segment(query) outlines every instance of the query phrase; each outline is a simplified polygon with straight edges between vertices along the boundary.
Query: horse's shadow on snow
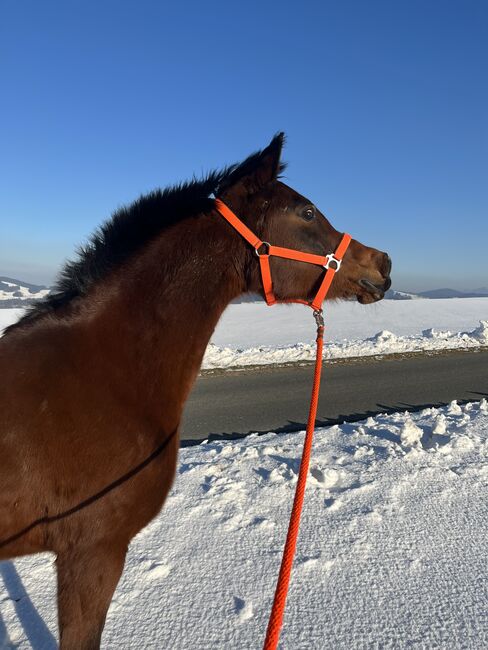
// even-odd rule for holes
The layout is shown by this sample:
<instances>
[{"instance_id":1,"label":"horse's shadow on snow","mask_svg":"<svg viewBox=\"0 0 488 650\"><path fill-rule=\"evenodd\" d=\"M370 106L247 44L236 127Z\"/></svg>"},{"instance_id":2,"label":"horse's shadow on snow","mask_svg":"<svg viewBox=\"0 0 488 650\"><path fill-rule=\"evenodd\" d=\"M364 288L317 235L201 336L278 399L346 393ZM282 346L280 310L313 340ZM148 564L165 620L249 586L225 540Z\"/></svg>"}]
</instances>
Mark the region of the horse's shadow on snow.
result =
<instances>
[{"instance_id":1,"label":"horse's shadow on snow","mask_svg":"<svg viewBox=\"0 0 488 650\"><path fill-rule=\"evenodd\" d=\"M56 650L58 646L56 640L48 628L46 624L33 604L12 561L0 562L0 576L3 580L3 584L7 593L7 598L11 600L18 618L22 626L29 643L33 650ZM7 628L0 615L0 648L4 649L17 647L10 641ZM0 592L0 599L4 600L4 595Z\"/></svg>"}]
</instances>

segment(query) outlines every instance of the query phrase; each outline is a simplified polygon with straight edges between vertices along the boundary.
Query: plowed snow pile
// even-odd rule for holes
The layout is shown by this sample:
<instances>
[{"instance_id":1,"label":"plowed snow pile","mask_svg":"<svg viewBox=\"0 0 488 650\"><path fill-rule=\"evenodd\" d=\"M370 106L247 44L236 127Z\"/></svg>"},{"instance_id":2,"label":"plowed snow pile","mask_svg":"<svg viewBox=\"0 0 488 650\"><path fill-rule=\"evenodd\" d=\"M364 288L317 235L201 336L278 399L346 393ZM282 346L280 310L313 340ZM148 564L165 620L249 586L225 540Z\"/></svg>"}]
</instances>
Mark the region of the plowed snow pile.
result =
<instances>
[{"instance_id":1,"label":"plowed snow pile","mask_svg":"<svg viewBox=\"0 0 488 650\"><path fill-rule=\"evenodd\" d=\"M484 401L429 410L416 414L382 415L357 423L320 429L316 433L302 524L282 638L282 648L351 650L369 648L483 649L488 647L488 572L487 549L488 521L488 403ZM255 649L262 643L278 570L298 469L304 433L280 435L270 433L237 441L211 442L181 450L177 480L163 513L132 542L126 568L109 613L103 644L104 648ZM0 574L6 586L0 593L0 647L54 649L55 624L53 559L49 556L38 556L0 564Z\"/></svg>"},{"instance_id":2,"label":"plowed snow pile","mask_svg":"<svg viewBox=\"0 0 488 650\"><path fill-rule=\"evenodd\" d=\"M480 348L488 345L488 320L484 320L470 332L439 331L432 328L422 331L420 335L400 336L386 330L382 331L370 338L363 340L325 341L323 359L333 359L404 353L409 352ZM211 343L207 347L202 367L206 369L217 368L228 368L255 365L276 364L303 361L312 361L315 357L315 343L298 343L294 345L274 348L266 346L244 349L221 348Z\"/></svg>"}]
</instances>

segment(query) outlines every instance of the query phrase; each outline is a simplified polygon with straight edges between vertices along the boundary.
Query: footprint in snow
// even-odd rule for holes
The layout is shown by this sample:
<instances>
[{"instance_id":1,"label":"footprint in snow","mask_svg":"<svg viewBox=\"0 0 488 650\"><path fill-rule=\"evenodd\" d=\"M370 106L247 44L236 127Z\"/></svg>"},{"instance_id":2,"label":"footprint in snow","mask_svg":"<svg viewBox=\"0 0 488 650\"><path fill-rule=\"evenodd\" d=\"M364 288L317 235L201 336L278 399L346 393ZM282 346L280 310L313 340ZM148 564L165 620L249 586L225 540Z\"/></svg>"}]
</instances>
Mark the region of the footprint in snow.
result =
<instances>
[{"instance_id":1,"label":"footprint in snow","mask_svg":"<svg viewBox=\"0 0 488 650\"><path fill-rule=\"evenodd\" d=\"M311 476L317 483L322 484L325 482L325 476L323 472L323 471L316 467L312 467L310 470L310 474Z\"/></svg>"},{"instance_id":2,"label":"footprint in snow","mask_svg":"<svg viewBox=\"0 0 488 650\"><path fill-rule=\"evenodd\" d=\"M252 603L244 600L234 595L234 612L237 616L238 622L243 623L253 617L253 610Z\"/></svg>"},{"instance_id":3,"label":"footprint in snow","mask_svg":"<svg viewBox=\"0 0 488 650\"><path fill-rule=\"evenodd\" d=\"M337 510L341 507L342 507L343 503L341 499L327 498L325 499L324 500L324 506L330 510L333 511Z\"/></svg>"},{"instance_id":4,"label":"footprint in snow","mask_svg":"<svg viewBox=\"0 0 488 650\"><path fill-rule=\"evenodd\" d=\"M376 524L380 524L383 520L383 517L381 513L377 510L371 510L370 512L366 512L365 515L368 519L370 521Z\"/></svg>"},{"instance_id":5,"label":"footprint in snow","mask_svg":"<svg viewBox=\"0 0 488 650\"><path fill-rule=\"evenodd\" d=\"M410 572L414 573L418 573L422 571L423 569L423 565L422 560L421 560L417 558L415 559L408 560L409 564L408 568L409 568Z\"/></svg>"},{"instance_id":6,"label":"footprint in snow","mask_svg":"<svg viewBox=\"0 0 488 650\"><path fill-rule=\"evenodd\" d=\"M310 477L312 482L316 482L318 484L322 487L329 489L337 486L337 484L341 482L343 478L343 471L340 472L332 468L328 468L322 471L319 467L312 467L310 470Z\"/></svg>"},{"instance_id":7,"label":"footprint in snow","mask_svg":"<svg viewBox=\"0 0 488 650\"><path fill-rule=\"evenodd\" d=\"M281 465L270 470L263 467L254 468L254 472L265 482L270 484L288 482L296 482L297 474L286 464L282 463Z\"/></svg>"},{"instance_id":8,"label":"footprint in snow","mask_svg":"<svg viewBox=\"0 0 488 650\"><path fill-rule=\"evenodd\" d=\"M298 558L297 562L298 566L306 570L309 570L317 566L321 557L321 553L320 552L313 556L305 556Z\"/></svg>"},{"instance_id":9,"label":"footprint in snow","mask_svg":"<svg viewBox=\"0 0 488 650\"><path fill-rule=\"evenodd\" d=\"M146 580L158 580L165 577L169 574L171 570L171 566L161 563L157 562L153 562L146 571L145 576Z\"/></svg>"},{"instance_id":10,"label":"footprint in snow","mask_svg":"<svg viewBox=\"0 0 488 650\"><path fill-rule=\"evenodd\" d=\"M251 527L255 527L263 529L268 529L272 528L276 525L274 521L261 517L256 517L250 522L249 526Z\"/></svg>"}]
</instances>

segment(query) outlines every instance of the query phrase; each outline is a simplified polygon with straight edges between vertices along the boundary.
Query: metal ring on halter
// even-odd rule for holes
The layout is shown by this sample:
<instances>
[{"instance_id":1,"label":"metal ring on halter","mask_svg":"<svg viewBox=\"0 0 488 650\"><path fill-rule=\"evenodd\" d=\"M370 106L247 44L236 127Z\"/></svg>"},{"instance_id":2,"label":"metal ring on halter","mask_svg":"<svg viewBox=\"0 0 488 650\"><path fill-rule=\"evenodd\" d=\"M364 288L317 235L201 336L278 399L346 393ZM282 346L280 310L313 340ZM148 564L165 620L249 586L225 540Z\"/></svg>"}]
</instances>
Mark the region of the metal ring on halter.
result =
<instances>
[{"instance_id":1,"label":"metal ring on halter","mask_svg":"<svg viewBox=\"0 0 488 650\"><path fill-rule=\"evenodd\" d=\"M269 256L269 252L271 245L269 242L263 241L258 248L255 248L255 252L258 257L265 256ZM263 253L261 253L260 254L259 249L264 246L267 247L267 252Z\"/></svg>"},{"instance_id":2,"label":"metal ring on halter","mask_svg":"<svg viewBox=\"0 0 488 650\"><path fill-rule=\"evenodd\" d=\"M331 262L336 262L336 267L332 269L336 271L340 269L342 261L336 258L333 253L326 255L327 262L324 264L324 268L327 270L332 267L330 267Z\"/></svg>"},{"instance_id":3,"label":"metal ring on halter","mask_svg":"<svg viewBox=\"0 0 488 650\"><path fill-rule=\"evenodd\" d=\"M317 327L324 327L324 320L323 313L322 309L314 309L313 314L314 317L317 325Z\"/></svg>"}]
</instances>

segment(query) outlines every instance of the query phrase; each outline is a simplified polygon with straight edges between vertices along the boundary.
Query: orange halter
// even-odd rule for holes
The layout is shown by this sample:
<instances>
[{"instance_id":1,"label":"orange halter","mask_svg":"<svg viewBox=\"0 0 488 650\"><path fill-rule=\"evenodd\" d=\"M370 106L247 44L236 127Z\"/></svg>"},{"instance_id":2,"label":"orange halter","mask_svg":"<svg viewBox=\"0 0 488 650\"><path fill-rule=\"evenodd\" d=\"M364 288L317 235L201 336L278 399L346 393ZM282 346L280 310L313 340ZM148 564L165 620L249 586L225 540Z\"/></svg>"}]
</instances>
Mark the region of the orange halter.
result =
<instances>
[{"instance_id":1,"label":"orange halter","mask_svg":"<svg viewBox=\"0 0 488 650\"><path fill-rule=\"evenodd\" d=\"M351 241L351 236L345 232L335 252L324 256L299 251L292 249L275 246L260 240L220 199L215 199L215 206L218 211L254 249L259 259L263 289L266 301L269 306L279 302L274 296L269 258L274 256L322 266L326 271L321 284L312 302L308 302L301 299L281 301L284 302L294 302L304 304L311 307L316 311L320 311L335 274L340 268L342 259ZM332 262L336 265L331 266Z\"/></svg>"}]
</instances>

